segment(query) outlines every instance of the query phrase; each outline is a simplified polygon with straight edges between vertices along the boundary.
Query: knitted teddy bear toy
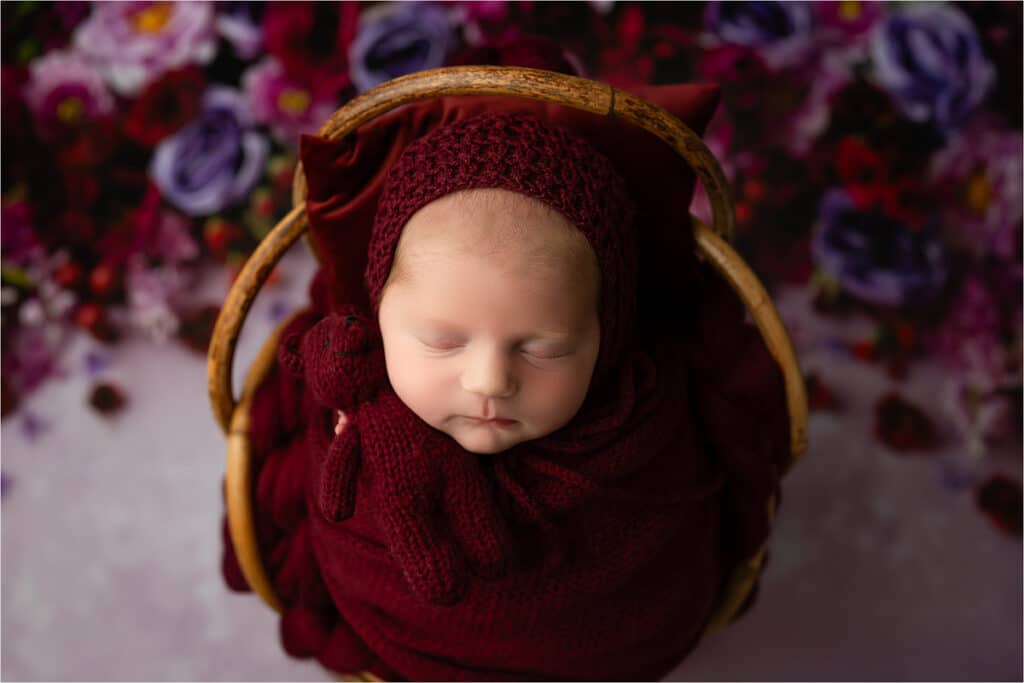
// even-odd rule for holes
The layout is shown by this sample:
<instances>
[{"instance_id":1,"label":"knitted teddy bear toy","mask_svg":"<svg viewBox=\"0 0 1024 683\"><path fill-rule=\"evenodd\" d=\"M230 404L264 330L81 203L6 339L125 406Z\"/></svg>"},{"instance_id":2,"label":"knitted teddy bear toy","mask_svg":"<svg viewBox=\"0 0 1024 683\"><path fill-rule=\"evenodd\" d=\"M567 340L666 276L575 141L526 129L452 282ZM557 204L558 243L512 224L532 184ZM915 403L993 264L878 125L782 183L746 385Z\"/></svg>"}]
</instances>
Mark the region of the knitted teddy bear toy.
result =
<instances>
[{"instance_id":1,"label":"knitted teddy bear toy","mask_svg":"<svg viewBox=\"0 0 1024 683\"><path fill-rule=\"evenodd\" d=\"M344 428L338 429L324 452L316 495L321 514L334 524L349 519L355 512L363 467L369 469L362 497L383 526L389 550L415 593L429 603L447 605L458 601L464 594L470 573L487 578L503 574L509 533L490 499L492 494L476 458L417 419L388 386L382 341L377 323L351 306L324 318L297 340L286 340L282 347L282 365L303 376L316 401L333 415L340 410L345 416ZM324 431L326 423L315 423L314 429ZM444 511L435 510L438 501L444 501Z\"/></svg>"}]
</instances>

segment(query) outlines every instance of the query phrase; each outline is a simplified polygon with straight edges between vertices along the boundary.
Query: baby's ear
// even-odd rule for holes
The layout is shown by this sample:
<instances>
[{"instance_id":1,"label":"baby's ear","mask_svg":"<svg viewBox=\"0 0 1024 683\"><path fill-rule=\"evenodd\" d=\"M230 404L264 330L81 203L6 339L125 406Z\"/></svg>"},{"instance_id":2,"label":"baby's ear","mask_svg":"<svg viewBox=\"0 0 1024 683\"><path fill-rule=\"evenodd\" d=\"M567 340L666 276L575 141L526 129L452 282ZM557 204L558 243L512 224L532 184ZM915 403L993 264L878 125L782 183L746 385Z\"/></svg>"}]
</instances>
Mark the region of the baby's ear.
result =
<instances>
[{"instance_id":1,"label":"baby's ear","mask_svg":"<svg viewBox=\"0 0 1024 683\"><path fill-rule=\"evenodd\" d=\"M300 332L291 332L286 335L279 346L278 353L278 359L280 366L293 375L299 377L303 376L303 364L301 354L301 343L303 336Z\"/></svg>"}]
</instances>

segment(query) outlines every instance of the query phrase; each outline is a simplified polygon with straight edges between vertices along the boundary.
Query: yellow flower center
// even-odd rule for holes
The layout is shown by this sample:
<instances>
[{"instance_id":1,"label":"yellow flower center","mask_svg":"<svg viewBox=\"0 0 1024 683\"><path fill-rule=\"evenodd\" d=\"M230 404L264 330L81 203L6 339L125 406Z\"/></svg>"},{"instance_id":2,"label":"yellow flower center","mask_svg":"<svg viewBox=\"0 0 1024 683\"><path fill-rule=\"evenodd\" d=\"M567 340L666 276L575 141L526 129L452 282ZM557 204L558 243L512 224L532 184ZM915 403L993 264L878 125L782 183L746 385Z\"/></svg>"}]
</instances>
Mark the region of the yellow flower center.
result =
<instances>
[{"instance_id":1,"label":"yellow flower center","mask_svg":"<svg viewBox=\"0 0 1024 683\"><path fill-rule=\"evenodd\" d=\"M974 211L979 214L984 214L992 198L992 187L983 170L979 169L973 173L967 182L966 189L966 201L968 206Z\"/></svg>"},{"instance_id":2,"label":"yellow flower center","mask_svg":"<svg viewBox=\"0 0 1024 683\"><path fill-rule=\"evenodd\" d=\"M57 117L65 124L73 124L80 120L84 111L84 106L82 100L76 97L67 97L59 102L56 108Z\"/></svg>"},{"instance_id":3,"label":"yellow flower center","mask_svg":"<svg viewBox=\"0 0 1024 683\"><path fill-rule=\"evenodd\" d=\"M861 3L854 0L844 0L839 3L838 13L841 18L846 21L854 21L861 15Z\"/></svg>"},{"instance_id":4,"label":"yellow flower center","mask_svg":"<svg viewBox=\"0 0 1024 683\"><path fill-rule=\"evenodd\" d=\"M310 103L310 97L307 92L299 89L291 88L285 88L279 95L277 104L280 110L294 116L300 115L306 112Z\"/></svg>"},{"instance_id":5,"label":"yellow flower center","mask_svg":"<svg viewBox=\"0 0 1024 683\"><path fill-rule=\"evenodd\" d=\"M134 14L132 21L137 31L144 33L156 33L162 30L169 20L173 9L171 3L167 2L158 2Z\"/></svg>"}]
</instances>

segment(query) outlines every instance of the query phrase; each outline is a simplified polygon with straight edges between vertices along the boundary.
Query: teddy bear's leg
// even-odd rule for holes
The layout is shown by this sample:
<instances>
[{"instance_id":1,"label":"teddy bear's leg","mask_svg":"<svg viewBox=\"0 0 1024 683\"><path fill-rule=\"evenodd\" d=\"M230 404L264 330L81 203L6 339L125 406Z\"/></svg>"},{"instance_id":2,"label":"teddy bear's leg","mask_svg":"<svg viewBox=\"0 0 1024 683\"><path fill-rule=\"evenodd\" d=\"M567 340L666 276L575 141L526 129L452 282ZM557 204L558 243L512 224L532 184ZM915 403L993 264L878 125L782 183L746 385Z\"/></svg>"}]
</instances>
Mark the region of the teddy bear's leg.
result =
<instances>
[{"instance_id":1,"label":"teddy bear's leg","mask_svg":"<svg viewBox=\"0 0 1024 683\"><path fill-rule=\"evenodd\" d=\"M329 447L321 469L320 490L319 501L321 512L328 521L339 522L349 518L354 513L356 494L356 487L360 466L360 447L357 429L348 428L336 435Z\"/></svg>"}]
</instances>

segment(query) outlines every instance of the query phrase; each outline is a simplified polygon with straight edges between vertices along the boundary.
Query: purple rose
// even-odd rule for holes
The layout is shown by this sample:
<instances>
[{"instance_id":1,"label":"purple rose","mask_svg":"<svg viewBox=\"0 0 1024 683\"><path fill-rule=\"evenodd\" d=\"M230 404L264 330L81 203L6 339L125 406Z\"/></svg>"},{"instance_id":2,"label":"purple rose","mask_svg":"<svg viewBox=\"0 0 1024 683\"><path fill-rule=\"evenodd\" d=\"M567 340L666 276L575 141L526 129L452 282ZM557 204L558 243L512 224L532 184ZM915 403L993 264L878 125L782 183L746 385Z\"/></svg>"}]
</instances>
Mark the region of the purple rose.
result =
<instances>
[{"instance_id":1,"label":"purple rose","mask_svg":"<svg viewBox=\"0 0 1024 683\"><path fill-rule=\"evenodd\" d=\"M817 266L837 279L845 291L866 302L886 306L902 306L912 301L923 302L935 295L944 284L946 275L945 256L933 230L912 231L878 212L859 211L845 191L835 189L828 192L822 201L818 226L812 239L812 256Z\"/></svg>"},{"instance_id":2,"label":"purple rose","mask_svg":"<svg viewBox=\"0 0 1024 683\"><path fill-rule=\"evenodd\" d=\"M985 57L975 28L962 12L952 6L927 3L909 5L878 24L871 38L871 49L877 81L893 96L907 116L914 121L933 121L942 129L955 127L980 106L995 82L995 70Z\"/></svg>"},{"instance_id":3,"label":"purple rose","mask_svg":"<svg viewBox=\"0 0 1024 683\"><path fill-rule=\"evenodd\" d=\"M350 72L352 80L361 93L398 76L443 66L456 41L453 25L448 13L444 8L433 4L416 2L378 5L363 13L358 32L349 49Z\"/></svg>"},{"instance_id":4,"label":"purple rose","mask_svg":"<svg viewBox=\"0 0 1024 683\"><path fill-rule=\"evenodd\" d=\"M710 2L706 8L703 28L724 43L757 48L769 64L776 67L792 64L806 55L811 47L814 24L811 9L807 3L799 2Z\"/></svg>"},{"instance_id":5,"label":"purple rose","mask_svg":"<svg viewBox=\"0 0 1024 683\"><path fill-rule=\"evenodd\" d=\"M202 216L214 213L243 199L259 178L267 156L269 144L263 136L253 130L244 98L240 92L226 87L211 87L204 96L198 118L173 136L164 140L156 149L150 167L150 175L165 198L172 204L189 215Z\"/></svg>"},{"instance_id":6,"label":"purple rose","mask_svg":"<svg viewBox=\"0 0 1024 683\"><path fill-rule=\"evenodd\" d=\"M194 63L205 64L212 60L216 52L217 40L213 5L208 2L94 2L91 16L75 30L74 43L77 51L98 67L116 92L128 96L136 95L144 86L164 72Z\"/></svg>"}]
</instances>

